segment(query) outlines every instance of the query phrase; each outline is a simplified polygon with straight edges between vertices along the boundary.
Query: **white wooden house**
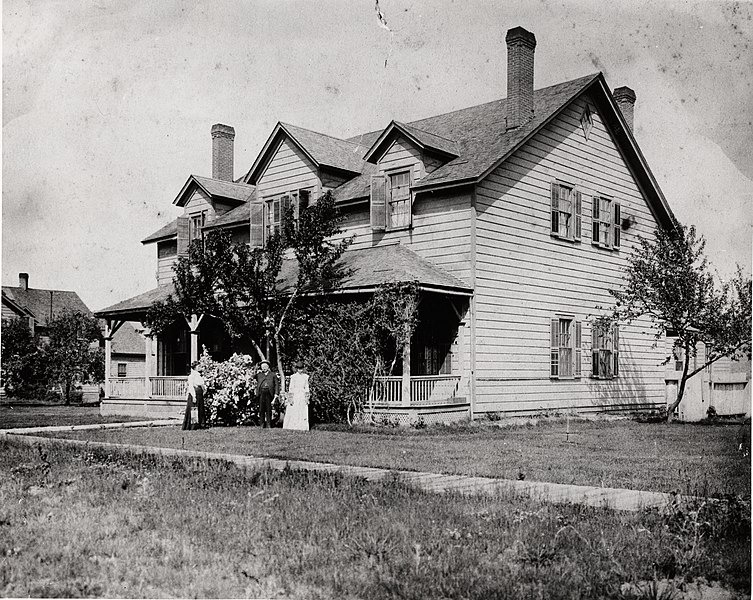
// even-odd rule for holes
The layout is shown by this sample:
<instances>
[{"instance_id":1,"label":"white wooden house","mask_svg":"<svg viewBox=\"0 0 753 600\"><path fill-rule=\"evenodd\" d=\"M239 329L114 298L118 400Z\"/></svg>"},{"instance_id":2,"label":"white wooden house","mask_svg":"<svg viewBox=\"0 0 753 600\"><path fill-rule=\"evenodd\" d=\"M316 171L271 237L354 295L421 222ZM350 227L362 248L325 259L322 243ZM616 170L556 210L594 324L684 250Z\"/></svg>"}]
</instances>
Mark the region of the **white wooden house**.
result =
<instances>
[{"instance_id":1,"label":"white wooden house","mask_svg":"<svg viewBox=\"0 0 753 600\"><path fill-rule=\"evenodd\" d=\"M648 321L599 331L593 324L601 306L610 306L609 289L620 286L628 257L639 236L651 236L655 227L672 227L673 215L632 134L635 93L625 86L611 92L601 72L534 91L534 35L519 27L508 30L507 98L407 123L393 119L383 129L344 139L278 122L250 169L235 182L232 175L233 128L214 125L213 178L191 177L174 201L184 214L143 241L158 246L157 288L99 312L115 328L124 320L139 321L152 301L170 293L170 267L192 236L220 227L232 230L234 238L259 246L280 221L280 207L292 202L296 210L331 189L345 217L346 233L356 238L343 260L355 273L343 286L344 293L367 294L384 281L418 281L422 296L419 327L407 350L398 376L383 383L387 395L381 408L406 422L421 416L426 422L494 413L527 414L549 411L629 411L657 407L665 403L663 353L654 346ZM145 379L134 382L132 389L109 394L104 410L174 409L190 357L196 355L203 336L216 343L200 314L158 342Z\"/></svg>"}]
</instances>

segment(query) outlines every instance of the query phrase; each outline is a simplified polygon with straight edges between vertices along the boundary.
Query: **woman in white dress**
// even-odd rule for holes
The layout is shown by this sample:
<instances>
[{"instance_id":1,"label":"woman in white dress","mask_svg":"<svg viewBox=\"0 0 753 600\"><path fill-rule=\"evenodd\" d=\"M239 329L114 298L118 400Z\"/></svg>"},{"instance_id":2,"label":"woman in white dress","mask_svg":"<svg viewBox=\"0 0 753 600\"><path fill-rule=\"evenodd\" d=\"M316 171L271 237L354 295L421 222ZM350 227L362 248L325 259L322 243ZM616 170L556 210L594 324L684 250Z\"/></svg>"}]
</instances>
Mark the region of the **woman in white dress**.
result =
<instances>
[{"instance_id":1,"label":"woman in white dress","mask_svg":"<svg viewBox=\"0 0 753 600\"><path fill-rule=\"evenodd\" d=\"M309 381L309 375L303 372L304 365L300 360L295 363L296 372L291 376L289 386L287 404L283 425L283 429L304 430L309 430L309 426L308 405L310 396Z\"/></svg>"}]
</instances>

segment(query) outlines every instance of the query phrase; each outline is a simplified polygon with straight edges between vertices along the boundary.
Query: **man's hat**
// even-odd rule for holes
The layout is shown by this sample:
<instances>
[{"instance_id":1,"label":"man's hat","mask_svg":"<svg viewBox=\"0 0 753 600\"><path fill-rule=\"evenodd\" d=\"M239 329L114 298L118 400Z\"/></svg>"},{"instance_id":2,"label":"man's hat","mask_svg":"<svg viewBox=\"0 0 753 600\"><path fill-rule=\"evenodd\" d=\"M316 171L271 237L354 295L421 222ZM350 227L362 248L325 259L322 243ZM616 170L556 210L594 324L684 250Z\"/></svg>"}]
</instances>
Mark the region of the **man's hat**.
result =
<instances>
[{"instance_id":1,"label":"man's hat","mask_svg":"<svg viewBox=\"0 0 753 600\"><path fill-rule=\"evenodd\" d=\"M269 366L270 366L270 362L268 360L264 359L260 361L260 365L265 364L265 363Z\"/></svg>"}]
</instances>

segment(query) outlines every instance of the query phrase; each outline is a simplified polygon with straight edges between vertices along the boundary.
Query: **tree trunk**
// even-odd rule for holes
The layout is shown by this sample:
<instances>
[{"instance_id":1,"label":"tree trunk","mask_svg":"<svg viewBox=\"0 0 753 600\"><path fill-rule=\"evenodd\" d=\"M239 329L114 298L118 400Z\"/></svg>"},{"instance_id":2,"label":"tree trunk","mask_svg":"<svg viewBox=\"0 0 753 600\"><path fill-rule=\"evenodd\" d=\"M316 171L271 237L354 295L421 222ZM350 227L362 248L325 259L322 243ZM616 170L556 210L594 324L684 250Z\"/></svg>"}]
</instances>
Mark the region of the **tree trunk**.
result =
<instances>
[{"instance_id":1,"label":"tree trunk","mask_svg":"<svg viewBox=\"0 0 753 600\"><path fill-rule=\"evenodd\" d=\"M71 382L68 380L66 380L65 387L65 399L64 403L66 406L71 404L70 403L70 394Z\"/></svg>"},{"instance_id":2,"label":"tree trunk","mask_svg":"<svg viewBox=\"0 0 753 600\"><path fill-rule=\"evenodd\" d=\"M670 423L674 420L674 412L682 401L688 378L689 365L690 361L689 343L686 343L684 350L685 355L684 360L683 372L680 383L676 399L667 409L667 422Z\"/></svg>"}]
</instances>

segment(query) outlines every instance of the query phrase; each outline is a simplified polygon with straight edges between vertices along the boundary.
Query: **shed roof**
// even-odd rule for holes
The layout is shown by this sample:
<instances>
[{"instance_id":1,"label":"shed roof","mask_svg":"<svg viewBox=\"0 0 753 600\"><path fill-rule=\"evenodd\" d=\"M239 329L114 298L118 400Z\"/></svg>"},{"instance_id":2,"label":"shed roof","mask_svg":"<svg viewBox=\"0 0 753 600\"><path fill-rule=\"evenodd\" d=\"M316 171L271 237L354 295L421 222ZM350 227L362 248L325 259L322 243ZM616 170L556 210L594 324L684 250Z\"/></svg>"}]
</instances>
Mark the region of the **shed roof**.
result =
<instances>
[{"instance_id":1,"label":"shed roof","mask_svg":"<svg viewBox=\"0 0 753 600\"><path fill-rule=\"evenodd\" d=\"M142 244L147 244L172 238L177 236L177 226L178 220L177 218L159 229L142 240L141 241Z\"/></svg>"}]
</instances>

